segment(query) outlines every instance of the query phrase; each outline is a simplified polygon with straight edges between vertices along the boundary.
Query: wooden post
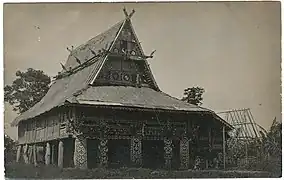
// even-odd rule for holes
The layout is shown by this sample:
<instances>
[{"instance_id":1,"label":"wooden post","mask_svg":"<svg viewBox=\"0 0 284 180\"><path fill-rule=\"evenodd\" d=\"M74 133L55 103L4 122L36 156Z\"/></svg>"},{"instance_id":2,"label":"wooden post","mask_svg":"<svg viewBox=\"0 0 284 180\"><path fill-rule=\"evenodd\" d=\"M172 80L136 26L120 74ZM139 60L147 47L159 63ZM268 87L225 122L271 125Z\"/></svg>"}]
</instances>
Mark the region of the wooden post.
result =
<instances>
[{"instance_id":1,"label":"wooden post","mask_svg":"<svg viewBox=\"0 0 284 180\"><path fill-rule=\"evenodd\" d=\"M50 164L50 154L51 156L50 145L48 141L46 144L45 162L45 164L48 165Z\"/></svg>"},{"instance_id":2,"label":"wooden post","mask_svg":"<svg viewBox=\"0 0 284 180\"><path fill-rule=\"evenodd\" d=\"M37 153L36 155L37 151L37 147L35 143L33 146L33 161L35 162L33 162L36 167L37 165Z\"/></svg>"},{"instance_id":3,"label":"wooden post","mask_svg":"<svg viewBox=\"0 0 284 180\"><path fill-rule=\"evenodd\" d=\"M211 162L212 156L212 134L211 136L212 131L211 127L208 127L208 145L209 143L208 150L208 155L206 161L206 169L210 168L209 167L209 163Z\"/></svg>"},{"instance_id":4,"label":"wooden post","mask_svg":"<svg viewBox=\"0 0 284 180\"><path fill-rule=\"evenodd\" d=\"M55 163L55 157L54 159L55 155L55 145L53 144L51 144L51 164L54 165Z\"/></svg>"},{"instance_id":5,"label":"wooden post","mask_svg":"<svg viewBox=\"0 0 284 180\"><path fill-rule=\"evenodd\" d=\"M77 168L83 169L87 169L87 145L86 138L77 136L75 139L75 143L74 156L74 166Z\"/></svg>"},{"instance_id":6,"label":"wooden post","mask_svg":"<svg viewBox=\"0 0 284 180\"><path fill-rule=\"evenodd\" d=\"M223 126L223 165L224 171L226 167L225 163L226 165L226 148L225 150L226 146L225 131L225 126Z\"/></svg>"},{"instance_id":7,"label":"wooden post","mask_svg":"<svg viewBox=\"0 0 284 180\"><path fill-rule=\"evenodd\" d=\"M248 152L247 141L245 144L245 163L247 166L248 162Z\"/></svg>"},{"instance_id":8,"label":"wooden post","mask_svg":"<svg viewBox=\"0 0 284 180\"><path fill-rule=\"evenodd\" d=\"M59 141L58 150L58 167L63 168L63 163L64 149L64 145L62 140Z\"/></svg>"},{"instance_id":9,"label":"wooden post","mask_svg":"<svg viewBox=\"0 0 284 180\"><path fill-rule=\"evenodd\" d=\"M21 153L22 147L22 145L19 145L17 149L16 163L17 162L21 161L20 160Z\"/></svg>"},{"instance_id":10,"label":"wooden post","mask_svg":"<svg viewBox=\"0 0 284 180\"><path fill-rule=\"evenodd\" d=\"M211 127L208 127L208 134L209 142L211 142Z\"/></svg>"},{"instance_id":11,"label":"wooden post","mask_svg":"<svg viewBox=\"0 0 284 180\"><path fill-rule=\"evenodd\" d=\"M33 164L32 160L33 156L33 145L29 145L28 148L28 160L29 164Z\"/></svg>"},{"instance_id":12,"label":"wooden post","mask_svg":"<svg viewBox=\"0 0 284 180\"><path fill-rule=\"evenodd\" d=\"M25 144L24 149L23 155L24 161L27 165L28 163L28 158L27 154L28 148L28 144Z\"/></svg>"},{"instance_id":13,"label":"wooden post","mask_svg":"<svg viewBox=\"0 0 284 180\"><path fill-rule=\"evenodd\" d=\"M205 161L205 168L208 169L209 165L208 166L209 163L207 158Z\"/></svg>"}]
</instances>

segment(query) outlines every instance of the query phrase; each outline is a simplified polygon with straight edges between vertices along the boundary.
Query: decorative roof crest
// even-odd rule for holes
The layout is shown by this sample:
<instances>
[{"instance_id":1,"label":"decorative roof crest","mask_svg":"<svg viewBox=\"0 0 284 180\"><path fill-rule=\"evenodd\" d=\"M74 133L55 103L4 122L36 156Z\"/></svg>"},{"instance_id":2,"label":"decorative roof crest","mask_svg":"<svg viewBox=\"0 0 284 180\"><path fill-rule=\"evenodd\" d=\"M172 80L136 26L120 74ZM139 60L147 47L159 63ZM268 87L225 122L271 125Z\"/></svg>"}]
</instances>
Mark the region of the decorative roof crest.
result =
<instances>
[{"instance_id":1,"label":"decorative roof crest","mask_svg":"<svg viewBox=\"0 0 284 180\"><path fill-rule=\"evenodd\" d=\"M130 19L132 17L135 12L134 8L130 14L129 15L125 7L123 9L124 14L126 18L126 19Z\"/></svg>"}]
</instances>

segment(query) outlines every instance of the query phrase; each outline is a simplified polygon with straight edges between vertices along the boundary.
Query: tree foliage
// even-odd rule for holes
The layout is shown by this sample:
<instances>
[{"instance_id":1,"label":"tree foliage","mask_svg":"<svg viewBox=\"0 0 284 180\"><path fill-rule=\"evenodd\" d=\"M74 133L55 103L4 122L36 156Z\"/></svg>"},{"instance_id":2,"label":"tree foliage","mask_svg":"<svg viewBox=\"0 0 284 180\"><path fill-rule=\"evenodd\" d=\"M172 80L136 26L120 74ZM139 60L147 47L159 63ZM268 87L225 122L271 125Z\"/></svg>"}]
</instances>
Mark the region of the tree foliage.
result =
<instances>
[{"instance_id":1,"label":"tree foliage","mask_svg":"<svg viewBox=\"0 0 284 180\"><path fill-rule=\"evenodd\" d=\"M16 78L13 82L12 85L6 85L4 88L4 100L13 106L13 110L22 113L24 112L33 106L42 99L49 89L49 85L51 81L50 77L40 70L36 70L32 68L28 68L26 72L18 71L16 73Z\"/></svg>"},{"instance_id":2,"label":"tree foliage","mask_svg":"<svg viewBox=\"0 0 284 180\"><path fill-rule=\"evenodd\" d=\"M4 138L4 153L5 163L7 163L15 160L16 158L16 142L7 135L5 133Z\"/></svg>"},{"instance_id":3,"label":"tree foliage","mask_svg":"<svg viewBox=\"0 0 284 180\"><path fill-rule=\"evenodd\" d=\"M250 158L254 157L255 161L253 162L249 161L247 165L240 164L240 169L253 170L261 170L268 171L274 173L277 177L281 175L282 159L282 123L277 121L274 119L269 131L265 132L260 131L262 136L258 139L258 138L253 140L247 141L242 141L238 140L233 137L228 141L228 152L227 154L228 158L237 163L237 159L238 160L244 159L248 157Z\"/></svg>"},{"instance_id":4,"label":"tree foliage","mask_svg":"<svg viewBox=\"0 0 284 180\"><path fill-rule=\"evenodd\" d=\"M189 88L186 88L184 91L184 98L183 96L182 101L186 101L188 103L200 106L201 105L202 105L203 98L202 96L205 91L203 88L199 87L193 87Z\"/></svg>"},{"instance_id":5,"label":"tree foliage","mask_svg":"<svg viewBox=\"0 0 284 180\"><path fill-rule=\"evenodd\" d=\"M262 143L266 152L270 154L272 156L278 156L282 155L282 123L277 121L276 122L276 117L273 122L269 131L266 136L262 137Z\"/></svg>"}]
</instances>

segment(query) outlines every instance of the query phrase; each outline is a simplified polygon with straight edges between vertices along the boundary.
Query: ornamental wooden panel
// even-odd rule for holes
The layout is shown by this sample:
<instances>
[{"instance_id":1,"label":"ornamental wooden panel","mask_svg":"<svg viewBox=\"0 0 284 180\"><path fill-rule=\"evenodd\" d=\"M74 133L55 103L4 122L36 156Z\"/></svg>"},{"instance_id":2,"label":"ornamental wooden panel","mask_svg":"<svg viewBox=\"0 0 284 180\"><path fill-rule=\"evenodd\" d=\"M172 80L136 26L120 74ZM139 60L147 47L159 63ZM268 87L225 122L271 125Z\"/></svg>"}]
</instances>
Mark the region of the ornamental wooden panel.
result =
<instances>
[{"instance_id":1,"label":"ornamental wooden panel","mask_svg":"<svg viewBox=\"0 0 284 180\"><path fill-rule=\"evenodd\" d=\"M74 166L77 168L83 168L83 169L87 168L87 142L85 138L80 136L78 137L76 137L75 141L74 158L73 156L74 160Z\"/></svg>"}]
</instances>

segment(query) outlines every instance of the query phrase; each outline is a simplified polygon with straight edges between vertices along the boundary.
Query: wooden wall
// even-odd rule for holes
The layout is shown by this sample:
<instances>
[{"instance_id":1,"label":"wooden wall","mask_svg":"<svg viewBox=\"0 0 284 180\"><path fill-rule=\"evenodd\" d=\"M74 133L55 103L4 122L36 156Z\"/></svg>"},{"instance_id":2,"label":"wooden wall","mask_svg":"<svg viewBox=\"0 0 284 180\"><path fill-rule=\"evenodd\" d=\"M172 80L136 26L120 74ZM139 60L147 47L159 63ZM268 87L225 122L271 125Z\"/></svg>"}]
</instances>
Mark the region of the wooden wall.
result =
<instances>
[{"instance_id":1,"label":"wooden wall","mask_svg":"<svg viewBox=\"0 0 284 180\"><path fill-rule=\"evenodd\" d=\"M44 116L21 122L18 128L19 143L21 144L47 141L59 138L64 138L71 134L68 130L70 126L68 119L76 115L76 120L79 121L84 122L84 127L82 127L81 132L86 133L91 137L100 136L98 130L100 122L106 122L108 125L108 136L131 137L132 135L132 127L135 127L139 129L139 133L143 134L143 138L148 139L161 139L164 135L163 129L164 129L168 122L175 130L173 135L180 138L186 129L189 137L195 126L200 126L200 129L198 133L200 143L208 146L210 142L213 149L220 149L222 142L222 129L219 124L213 123L212 119L206 119L206 117L201 117L197 115L191 115L167 113L162 113L158 114L151 112L134 112L123 110L99 109L95 109L91 107L80 107L75 109L70 107L58 109L48 113ZM211 133L209 136L209 131L213 131Z\"/></svg>"},{"instance_id":2,"label":"wooden wall","mask_svg":"<svg viewBox=\"0 0 284 180\"><path fill-rule=\"evenodd\" d=\"M66 131L66 125L68 116L67 116L65 109L60 109L64 111L55 110L57 111L52 111L43 116L36 117L36 118L20 122L18 128L18 140L20 144L29 143L33 143L38 142L47 141L68 136L67 132Z\"/></svg>"}]
</instances>

